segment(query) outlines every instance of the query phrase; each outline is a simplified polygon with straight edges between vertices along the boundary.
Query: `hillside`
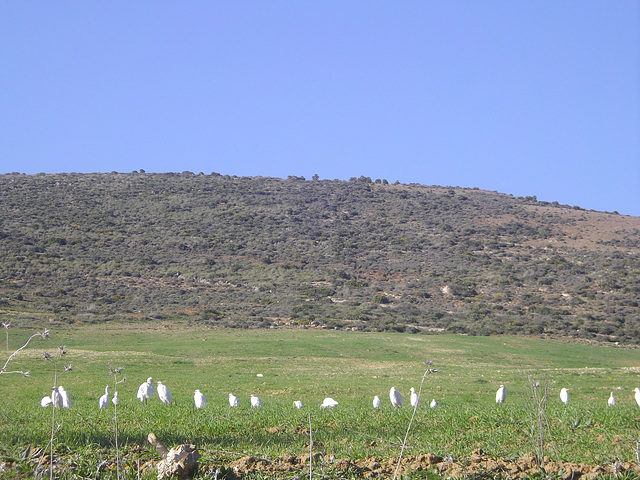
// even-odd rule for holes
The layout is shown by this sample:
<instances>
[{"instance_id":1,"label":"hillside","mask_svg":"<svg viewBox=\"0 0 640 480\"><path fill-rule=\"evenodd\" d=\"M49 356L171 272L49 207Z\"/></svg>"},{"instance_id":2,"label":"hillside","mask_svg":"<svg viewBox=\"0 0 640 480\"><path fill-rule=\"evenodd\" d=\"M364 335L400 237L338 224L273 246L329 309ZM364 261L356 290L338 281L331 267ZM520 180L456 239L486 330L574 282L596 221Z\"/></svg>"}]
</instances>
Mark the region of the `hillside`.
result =
<instances>
[{"instance_id":1,"label":"hillside","mask_svg":"<svg viewBox=\"0 0 640 480\"><path fill-rule=\"evenodd\" d=\"M369 330L427 332L560 334L607 341L640 342L640 218L601 212L481 190L396 183L362 177L347 181L292 178L237 177L184 173L147 174L142 171L125 174L0 174L0 316L20 325L42 318L64 322L98 322L112 320L159 321L177 318L233 327L265 327L308 325Z\"/></svg>"}]
</instances>

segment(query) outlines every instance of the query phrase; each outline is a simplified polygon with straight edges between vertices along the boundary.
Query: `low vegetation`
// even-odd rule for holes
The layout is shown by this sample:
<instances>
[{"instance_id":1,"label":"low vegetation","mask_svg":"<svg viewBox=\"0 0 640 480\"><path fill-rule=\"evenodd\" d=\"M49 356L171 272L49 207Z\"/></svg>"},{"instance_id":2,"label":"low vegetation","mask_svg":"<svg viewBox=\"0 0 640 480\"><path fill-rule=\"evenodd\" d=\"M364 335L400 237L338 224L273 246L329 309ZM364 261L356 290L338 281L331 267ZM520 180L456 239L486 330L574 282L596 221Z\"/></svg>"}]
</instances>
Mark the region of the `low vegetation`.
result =
<instances>
[{"instance_id":1,"label":"low vegetation","mask_svg":"<svg viewBox=\"0 0 640 480\"><path fill-rule=\"evenodd\" d=\"M0 316L16 326L28 326L42 320L63 323L102 323L114 320L141 321L154 325L167 321L190 321L219 327L262 328L309 325L344 330L434 333L559 335L610 342L636 343L640 341L640 218L601 212L481 190L396 183L364 177L343 181L300 178L233 177L192 172L151 174L142 171L125 174L0 174Z\"/></svg>"},{"instance_id":2,"label":"low vegetation","mask_svg":"<svg viewBox=\"0 0 640 480\"><path fill-rule=\"evenodd\" d=\"M157 454L144 440L152 431L168 446L193 442L201 452L199 478L212 478L216 471L231 478L233 466L259 465L308 458L311 430L316 472L346 478L367 477L363 465L386 464L398 457L414 411L408 407L409 387L419 387L427 367L439 370L425 377L421 401L409 430L404 456L417 469L420 462L439 457L442 463L428 471L415 471L407 478L426 478L448 463L468 467L481 457L507 462L539 451L548 456L546 462L573 462L618 469L637 461L640 432L640 410L633 397L633 388L639 385L640 351L633 347L591 345L582 343L511 336L420 336L396 333L375 333L296 329L258 330L220 329L181 322L110 324L56 326L49 339L33 343L13 358L12 368L30 372L30 376L0 375L3 405L0 411L0 457L4 478L24 478L36 472L46 477L48 445L51 439L51 408L40 408L40 398L49 393L55 376L53 360L45 360L45 352L55 353L63 343L65 372L58 365L57 380L71 394L72 408L56 410L53 446L56 477L61 478L117 478L116 458L120 458L121 478L154 478ZM530 399L532 377L548 385L549 395L545 409L545 441L540 443ZM135 398L137 387L150 376L170 387L175 405L163 405L155 395L146 406ZM98 410L98 400L107 384L120 392L117 419L119 450L115 446L114 409ZM10 330L10 349L18 349L32 333L18 328ZM392 409L387 394L392 385L404 394L405 407ZM197 411L193 405L193 392L197 387L207 396L207 407ZM308 475L309 464L299 464L279 476ZM495 392L501 383L507 386L507 401L502 405L495 405ZM326 395L339 401L337 408L322 410L318 407ZM559 388L568 387L572 398L566 407L559 401ZM235 393L242 401L238 409L228 407L227 393ZM261 396L263 409L249 408L249 394ZM382 409L372 409L373 395L383 398ZM616 407L606 406L611 390L617 397ZM247 478L266 478L271 475L254 472ZM299 411L291 403L301 399L305 406ZM438 400L436 409L428 408L431 398Z\"/></svg>"}]
</instances>

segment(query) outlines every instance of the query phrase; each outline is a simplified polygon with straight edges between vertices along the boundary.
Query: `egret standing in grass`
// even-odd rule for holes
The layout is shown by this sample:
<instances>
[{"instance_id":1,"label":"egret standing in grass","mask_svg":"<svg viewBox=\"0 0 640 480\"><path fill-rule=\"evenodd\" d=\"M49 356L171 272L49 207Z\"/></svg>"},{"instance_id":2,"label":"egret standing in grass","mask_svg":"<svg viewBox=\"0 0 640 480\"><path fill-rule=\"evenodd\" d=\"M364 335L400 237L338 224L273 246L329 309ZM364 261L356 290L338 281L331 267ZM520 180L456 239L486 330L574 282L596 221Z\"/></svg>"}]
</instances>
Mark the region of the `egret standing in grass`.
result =
<instances>
[{"instance_id":1,"label":"egret standing in grass","mask_svg":"<svg viewBox=\"0 0 640 480\"><path fill-rule=\"evenodd\" d=\"M562 388L560 392L560 398L563 404L567 405L569 401L569 394L567 389L566 388Z\"/></svg>"},{"instance_id":2,"label":"egret standing in grass","mask_svg":"<svg viewBox=\"0 0 640 480\"><path fill-rule=\"evenodd\" d=\"M112 401L113 405L116 406L119 404L118 391L115 391L113 396Z\"/></svg>"},{"instance_id":3,"label":"egret standing in grass","mask_svg":"<svg viewBox=\"0 0 640 480\"><path fill-rule=\"evenodd\" d=\"M430 404L430 408L433 409L437 407L437 403L435 399L432 399L432 400Z\"/></svg>"},{"instance_id":4,"label":"egret standing in grass","mask_svg":"<svg viewBox=\"0 0 640 480\"><path fill-rule=\"evenodd\" d=\"M51 395L52 405L55 407L60 407L62 404L62 398L59 392L56 387L52 387L52 391Z\"/></svg>"},{"instance_id":5,"label":"egret standing in grass","mask_svg":"<svg viewBox=\"0 0 640 480\"><path fill-rule=\"evenodd\" d=\"M505 402L506 398L506 388L504 385L500 385L500 386L496 393L496 402L497 404L501 404Z\"/></svg>"},{"instance_id":6,"label":"egret standing in grass","mask_svg":"<svg viewBox=\"0 0 640 480\"><path fill-rule=\"evenodd\" d=\"M40 403L41 407L45 408L51 406L53 403L51 396L45 396L41 399Z\"/></svg>"},{"instance_id":7,"label":"egret standing in grass","mask_svg":"<svg viewBox=\"0 0 640 480\"><path fill-rule=\"evenodd\" d=\"M172 404L172 399L171 394L169 390L162 382L158 381L157 384L157 392L159 397L163 404L164 403L170 405Z\"/></svg>"},{"instance_id":8,"label":"egret standing in grass","mask_svg":"<svg viewBox=\"0 0 640 480\"><path fill-rule=\"evenodd\" d=\"M373 401L373 408L377 409L381 407L381 401L379 397L378 396L374 396Z\"/></svg>"},{"instance_id":9,"label":"egret standing in grass","mask_svg":"<svg viewBox=\"0 0 640 480\"><path fill-rule=\"evenodd\" d=\"M417 407L419 403L419 397L417 393L415 391L414 387L411 387L410 390L410 405L413 407Z\"/></svg>"},{"instance_id":10,"label":"egret standing in grass","mask_svg":"<svg viewBox=\"0 0 640 480\"><path fill-rule=\"evenodd\" d=\"M401 408L402 406L402 397L399 391L396 390L395 387L391 387L389 395L392 406L396 408Z\"/></svg>"},{"instance_id":11,"label":"egret standing in grass","mask_svg":"<svg viewBox=\"0 0 640 480\"><path fill-rule=\"evenodd\" d=\"M142 402L144 402L150 398L154 392L154 387L152 383L152 377L149 377L146 381L139 386L137 393L137 398Z\"/></svg>"},{"instance_id":12,"label":"egret standing in grass","mask_svg":"<svg viewBox=\"0 0 640 480\"><path fill-rule=\"evenodd\" d=\"M63 386L58 386L58 392L61 398L61 406L64 408L71 408L71 401L69 393L65 390Z\"/></svg>"},{"instance_id":13,"label":"egret standing in grass","mask_svg":"<svg viewBox=\"0 0 640 480\"><path fill-rule=\"evenodd\" d=\"M194 403L197 410L206 406L206 399L199 389L194 390Z\"/></svg>"},{"instance_id":14,"label":"egret standing in grass","mask_svg":"<svg viewBox=\"0 0 640 480\"><path fill-rule=\"evenodd\" d=\"M295 401L294 400L293 404L296 408L297 409L302 409L303 407L303 402L299 400Z\"/></svg>"},{"instance_id":15,"label":"egret standing in grass","mask_svg":"<svg viewBox=\"0 0 640 480\"><path fill-rule=\"evenodd\" d=\"M250 395L251 407L254 408L260 408L262 407L262 403L259 397L255 395Z\"/></svg>"},{"instance_id":16,"label":"egret standing in grass","mask_svg":"<svg viewBox=\"0 0 640 480\"><path fill-rule=\"evenodd\" d=\"M613 392L611 392L610 396L607 403L608 403L608 406L614 406L616 405L616 401Z\"/></svg>"},{"instance_id":17,"label":"egret standing in grass","mask_svg":"<svg viewBox=\"0 0 640 480\"><path fill-rule=\"evenodd\" d=\"M640 388L636 387L634 390L635 394L635 398L636 402L640 407Z\"/></svg>"},{"instance_id":18,"label":"egret standing in grass","mask_svg":"<svg viewBox=\"0 0 640 480\"><path fill-rule=\"evenodd\" d=\"M107 385L105 388L105 393L99 399L99 408L102 409L106 409L108 408L109 396L110 386Z\"/></svg>"},{"instance_id":19,"label":"egret standing in grass","mask_svg":"<svg viewBox=\"0 0 640 480\"><path fill-rule=\"evenodd\" d=\"M337 401L330 397L328 397L323 400L323 402L320 407L322 409L329 408L333 408L339 404Z\"/></svg>"},{"instance_id":20,"label":"egret standing in grass","mask_svg":"<svg viewBox=\"0 0 640 480\"><path fill-rule=\"evenodd\" d=\"M228 394L228 398L230 407L239 407L239 401L237 397L233 394L229 393L231 394Z\"/></svg>"}]
</instances>

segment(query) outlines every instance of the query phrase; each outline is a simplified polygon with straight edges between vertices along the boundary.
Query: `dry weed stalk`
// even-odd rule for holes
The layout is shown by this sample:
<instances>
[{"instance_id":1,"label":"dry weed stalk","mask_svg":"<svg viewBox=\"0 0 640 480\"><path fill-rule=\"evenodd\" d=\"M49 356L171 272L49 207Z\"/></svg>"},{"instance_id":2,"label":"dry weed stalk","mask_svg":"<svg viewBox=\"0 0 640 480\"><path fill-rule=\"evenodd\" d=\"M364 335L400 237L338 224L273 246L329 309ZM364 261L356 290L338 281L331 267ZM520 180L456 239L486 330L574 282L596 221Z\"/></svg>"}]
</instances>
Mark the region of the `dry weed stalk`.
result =
<instances>
[{"instance_id":1,"label":"dry weed stalk","mask_svg":"<svg viewBox=\"0 0 640 480\"><path fill-rule=\"evenodd\" d=\"M310 454L309 463L309 479L312 480L313 474L313 443L312 430L311 413L308 414L309 422L309 450Z\"/></svg>"},{"instance_id":2,"label":"dry weed stalk","mask_svg":"<svg viewBox=\"0 0 640 480\"><path fill-rule=\"evenodd\" d=\"M9 337L8 330L11 325L10 321L6 321L8 322L2 322L2 327L5 328L6 334L6 349L7 355L9 352Z\"/></svg>"},{"instance_id":3,"label":"dry weed stalk","mask_svg":"<svg viewBox=\"0 0 640 480\"><path fill-rule=\"evenodd\" d=\"M109 365L109 372L113 375L114 379L114 395L113 399L114 409L114 433L115 437L116 459L116 463L117 479L120 480L120 463L119 450L118 427L118 419L117 415L118 401L114 401L117 399L117 386L127 381L125 376L120 380L118 380L117 375L122 372L122 367L114 369Z\"/></svg>"},{"instance_id":4,"label":"dry weed stalk","mask_svg":"<svg viewBox=\"0 0 640 480\"><path fill-rule=\"evenodd\" d=\"M49 474L50 480L53 480L54 464L54 442L56 433L62 426L58 424L56 428L55 416L56 408L59 408L61 403L54 399L54 397L59 397L57 382L58 377L57 368L58 362L63 356L67 354L66 346L59 346L57 354L54 360L54 380L52 390L52 412L51 433L49 445L50 451L50 463ZM50 360L54 357L46 351L43 356L46 361ZM72 365L64 367L64 372L72 370Z\"/></svg>"},{"instance_id":5,"label":"dry weed stalk","mask_svg":"<svg viewBox=\"0 0 640 480\"><path fill-rule=\"evenodd\" d=\"M27 347L33 338L40 337L44 339L49 338L49 330L46 329L42 332L36 333L30 336L23 346L19 348L10 355L9 356L4 365L0 370L0 374L20 374L26 377L30 376L28 371L6 371L6 369L11 360L21 351ZM3 322L3 326L7 331L8 336L8 329L11 324L7 322ZM7 352L8 350L8 338L7 340Z\"/></svg>"},{"instance_id":6,"label":"dry weed stalk","mask_svg":"<svg viewBox=\"0 0 640 480\"><path fill-rule=\"evenodd\" d=\"M536 459L537 466L544 469L544 462L545 450L547 443L550 443L556 456L555 446L551 438L551 432L548 419L546 413L548 397L549 383L546 375L542 382L536 380L530 375L526 375L528 385L526 401L527 411L529 416L531 441Z\"/></svg>"},{"instance_id":7,"label":"dry weed stalk","mask_svg":"<svg viewBox=\"0 0 640 480\"><path fill-rule=\"evenodd\" d=\"M398 474L402 459L407 443L407 441L417 409L419 405L419 402L417 402L413 410L412 414L402 445L395 472L394 473L393 480L396 480ZM427 375L438 372L438 370L431 368L427 368L423 375L422 379L418 393L418 398L420 398L425 379L426 379ZM423 363L428 366L431 366L433 362L430 359Z\"/></svg>"}]
</instances>

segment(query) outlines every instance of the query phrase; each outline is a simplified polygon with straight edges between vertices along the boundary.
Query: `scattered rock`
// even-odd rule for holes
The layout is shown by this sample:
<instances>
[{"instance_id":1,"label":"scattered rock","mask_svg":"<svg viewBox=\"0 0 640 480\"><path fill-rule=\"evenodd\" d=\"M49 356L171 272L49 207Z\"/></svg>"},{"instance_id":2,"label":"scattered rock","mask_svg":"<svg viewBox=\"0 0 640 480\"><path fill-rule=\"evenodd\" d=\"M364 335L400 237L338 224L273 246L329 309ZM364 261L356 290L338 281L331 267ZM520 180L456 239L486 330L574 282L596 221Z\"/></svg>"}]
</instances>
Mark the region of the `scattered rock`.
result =
<instances>
[{"instance_id":1,"label":"scattered rock","mask_svg":"<svg viewBox=\"0 0 640 480\"><path fill-rule=\"evenodd\" d=\"M163 460L157 464L158 476L158 480L173 478L184 479L191 478L197 472L199 453L194 444L181 444L171 449Z\"/></svg>"},{"instance_id":2,"label":"scattered rock","mask_svg":"<svg viewBox=\"0 0 640 480\"><path fill-rule=\"evenodd\" d=\"M169 450L164 445L153 432L148 435L148 441L156 450L163 460L157 464L158 480L174 478L183 479L191 478L197 472L199 453L194 444L181 444Z\"/></svg>"}]
</instances>

